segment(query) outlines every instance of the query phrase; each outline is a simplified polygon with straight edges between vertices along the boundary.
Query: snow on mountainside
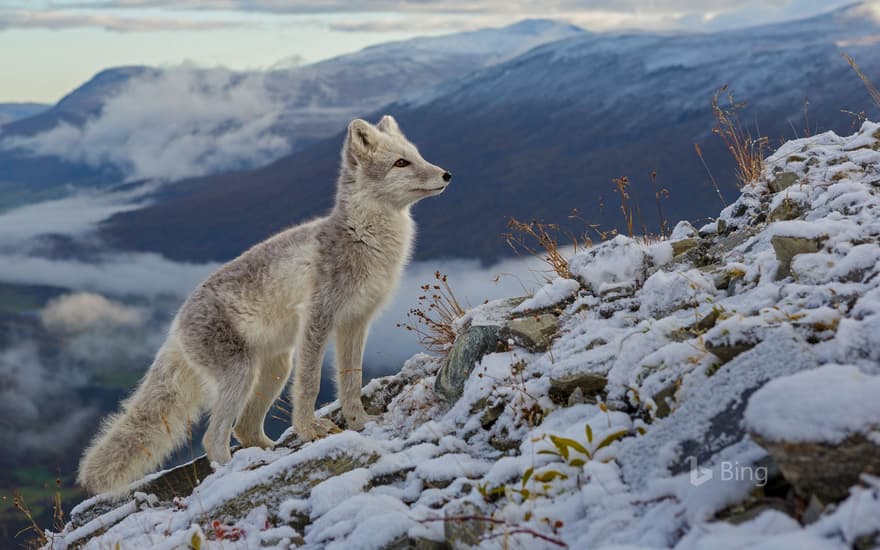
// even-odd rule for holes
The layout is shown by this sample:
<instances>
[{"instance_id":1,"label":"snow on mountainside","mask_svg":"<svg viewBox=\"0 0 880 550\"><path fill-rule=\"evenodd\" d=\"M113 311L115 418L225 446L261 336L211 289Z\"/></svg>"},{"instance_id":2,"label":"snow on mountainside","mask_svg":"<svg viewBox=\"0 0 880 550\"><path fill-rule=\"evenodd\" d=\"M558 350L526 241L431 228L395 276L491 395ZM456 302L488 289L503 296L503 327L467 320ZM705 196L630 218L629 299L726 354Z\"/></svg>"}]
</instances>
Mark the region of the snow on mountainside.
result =
<instances>
[{"instance_id":1,"label":"snow on mountainside","mask_svg":"<svg viewBox=\"0 0 880 550\"><path fill-rule=\"evenodd\" d=\"M339 131L352 119L409 95L492 64L509 59L543 43L585 33L582 29L555 21L531 20L505 27L382 44L320 62L292 68L245 72L184 66L172 68L123 67L104 70L45 113L4 126L0 147L6 154L48 156L98 169L116 168L124 179L157 178L172 179L259 166Z\"/></svg>"},{"instance_id":2,"label":"snow on mountainside","mask_svg":"<svg viewBox=\"0 0 880 550\"><path fill-rule=\"evenodd\" d=\"M243 449L213 474L203 459L135 484L132 495L115 503L99 496L77 506L63 532L51 536L49 547L140 548L304 547L309 548L604 548L743 548L872 548L880 542L880 419L870 394L880 377L880 126L867 122L849 138L827 133L786 143L768 159L764 173L712 222L698 229L680 222L670 241L646 242L621 236L574 255L567 263L573 280L555 279L523 306L523 298L491 302L468 312L456 325L458 336L446 362L420 354L409 361L398 375L372 381L364 390L365 405L383 417L360 433L347 431L304 445L288 434L275 450ZM336 402L318 413L338 420Z\"/></svg>"},{"instance_id":3,"label":"snow on mountainside","mask_svg":"<svg viewBox=\"0 0 880 550\"><path fill-rule=\"evenodd\" d=\"M749 104L740 117L753 135L767 135L774 146L782 138L829 130L853 132L853 117L840 111L875 113L866 88L841 56L840 41L853 40L862 45L846 47L869 76L880 74L880 25L851 8L801 21L714 34L584 34L540 46L509 60L454 79L371 114L372 121L389 112L430 161L450 169L457 176L441 200L420 202L415 211L419 226L418 259L469 257L487 261L509 252L502 239L508 217L554 221L580 233L581 221L568 221L573 206L582 218L605 229L622 228L616 209L602 207L612 198L612 179L627 175L647 228L659 227L650 179L652 171L671 197L662 208L673 219L699 219L713 215L717 197L693 144L699 144L705 160L722 191L735 199L734 168L721 140L712 134L712 94L728 83L738 100ZM173 187L175 195L139 210L117 215L101 226L101 237L121 249L156 252L177 260L227 260L294 221L316 216L330 207L345 126L340 124L337 135L259 169L179 182ZM173 238L164 229L175 226Z\"/></svg>"}]
</instances>

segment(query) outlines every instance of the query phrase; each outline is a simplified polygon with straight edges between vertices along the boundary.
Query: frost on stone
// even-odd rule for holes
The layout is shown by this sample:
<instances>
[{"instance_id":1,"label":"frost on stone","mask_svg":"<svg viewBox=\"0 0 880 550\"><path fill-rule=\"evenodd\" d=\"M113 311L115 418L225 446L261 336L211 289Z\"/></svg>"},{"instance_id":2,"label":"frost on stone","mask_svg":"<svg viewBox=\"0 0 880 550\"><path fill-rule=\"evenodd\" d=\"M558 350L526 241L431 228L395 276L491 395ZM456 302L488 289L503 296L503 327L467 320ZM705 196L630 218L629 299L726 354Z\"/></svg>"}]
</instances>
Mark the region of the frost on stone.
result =
<instances>
[{"instance_id":1,"label":"frost on stone","mask_svg":"<svg viewBox=\"0 0 880 550\"><path fill-rule=\"evenodd\" d=\"M861 434L880 440L880 376L867 375L854 366L829 364L816 369L772 380L759 390L750 400L745 417L748 428L766 438L777 441L838 443L850 435Z\"/></svg>"}]
</instances>

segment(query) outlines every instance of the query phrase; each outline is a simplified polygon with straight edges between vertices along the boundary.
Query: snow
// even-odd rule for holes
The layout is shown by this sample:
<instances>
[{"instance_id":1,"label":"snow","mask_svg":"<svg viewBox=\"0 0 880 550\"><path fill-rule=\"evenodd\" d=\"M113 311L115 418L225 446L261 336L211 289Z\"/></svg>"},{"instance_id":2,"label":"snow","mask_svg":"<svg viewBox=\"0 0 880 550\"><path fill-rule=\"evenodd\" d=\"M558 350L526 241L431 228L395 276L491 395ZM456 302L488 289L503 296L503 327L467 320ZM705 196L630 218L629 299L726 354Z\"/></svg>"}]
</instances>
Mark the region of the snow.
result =
<instances>
[{"instance_id":1,"label":"snow","mask_svg":"<svg viewBox=\"0 0 880 550\"><path fill-rule=\"evenodd\" d=\"M638 280L644 276L646 257L645 247L634 240L619 234L612 240L599 244L585 253L577 255L569 260L569 268L572 273L593 289L598 289L605 285Z\"/></svg>"},{"instance_id":2,"label":"snow","mask_svg":"<svg viewBox=\"0 0 880 550\"><path fill-rule=\"evenodd\" d=\"M684 271L657 271L645 281L641 294L641 306L650 315L654 316L704 302L716 294L715 284L701 272L695 269Z\"/></svg>"},{"instance_id":3,"label":"snow","mask_svg":"<svg viewBox=\"0 0 880 550\"><path fill-rule=\"evenodd\" d=\"M751 430L771 440L795 442L816 442L839 443L848 436L858 434L880 436L880 377L867 375L854 366L829 364L813 370L773 380L760 389L750 400L744 419Z\"/></svg>"},{"instance_id":4,"label":"snow","mask_svg":"<svg viewBox=\"0 0 880 550\"><path fill-rule=\"evenodd\" d=\"M574 280L557 277L537 291L534 296L526 300L512 310L513 313L523 313L535 310L545 309L572 298L580 289L580 284Z\"/></svg>"},{"instance_id":5,"label":"snow","mask_svg":"<svg viewBox=\"0 0 880 550\"><path fill-rule=\"evenodd\" d=\"M51 548L64 548L88 533L84 548L141 547L184 548L197 536L203 548L370 548L444 541L448 532L482 528L481 548L557 548L549 539L576 548L801 548L805 550L853 547L859 538L880 532L880 481L866 475L843 501L821 510L815 522L804 524L778 510L766 509L730 522L720 519L763 490L768 454L749 435L750 430L772 439L834 443L856 433L880 442L880 186L880 159L871 148L878 125L866 123L859 132L846 138L827 133L787 143L768 159L765 174L696 236L689 225L677 224L673 238L699 238L712 257L710 265L691 265L686 257L673 261L670 244L620 236L568 258L574 280L555 278L528 299L495 300L472 309L454 324L457 333L470 325L503 324L514 314L556 306L560 329L548 351L538 353L515 347L485 356L475 365L458 402L446 403L432 389L441 360L421 354L407 361L398 375L369 382L363 392L374 396L393 382L400 391L387 396L387 412L359 433L347 431L293 448L244 449L174 503L143 494L114 504L102 496L82 503L73 513L78 517L94 506L96 516L53 535ZM794 256L791 277L776 281L777 260L771 240L776 235L823 238L819 251ZM579 399L553 397L560 379L605 379L605 389ZM785 199L796 200L805 209L800 219L767 223L762 215ZM774 195L767 184L783 171L797 173L800 183ZM234 532L239 541L218 540L215 519L226 533ZM319 415L337 414L338 402L318 410ZM722 360L723 350L739 352Z\"/></svg>"}]
</instances>

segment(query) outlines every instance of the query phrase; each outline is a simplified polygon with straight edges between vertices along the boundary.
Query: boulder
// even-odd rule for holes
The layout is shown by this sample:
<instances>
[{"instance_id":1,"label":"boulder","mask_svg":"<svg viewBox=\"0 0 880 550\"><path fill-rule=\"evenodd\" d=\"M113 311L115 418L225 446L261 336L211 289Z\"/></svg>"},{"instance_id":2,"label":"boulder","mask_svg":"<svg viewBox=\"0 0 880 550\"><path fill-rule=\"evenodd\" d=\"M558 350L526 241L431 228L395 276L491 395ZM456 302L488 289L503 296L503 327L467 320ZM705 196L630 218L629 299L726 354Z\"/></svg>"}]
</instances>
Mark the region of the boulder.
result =
<instances>
[{"instance_id":1,"label":"boulder","mask_svg":"<svg viewBox=\"0 0 880 550\"><path fill-rule=\"evenodd\" d=\"M471 326L456 338L436 377L434 391L450 402L454 402L462 395L465 383L478 362L486 355L496 351L501 340L501 327L488 325Z\"/></svg>"}]
</instances>

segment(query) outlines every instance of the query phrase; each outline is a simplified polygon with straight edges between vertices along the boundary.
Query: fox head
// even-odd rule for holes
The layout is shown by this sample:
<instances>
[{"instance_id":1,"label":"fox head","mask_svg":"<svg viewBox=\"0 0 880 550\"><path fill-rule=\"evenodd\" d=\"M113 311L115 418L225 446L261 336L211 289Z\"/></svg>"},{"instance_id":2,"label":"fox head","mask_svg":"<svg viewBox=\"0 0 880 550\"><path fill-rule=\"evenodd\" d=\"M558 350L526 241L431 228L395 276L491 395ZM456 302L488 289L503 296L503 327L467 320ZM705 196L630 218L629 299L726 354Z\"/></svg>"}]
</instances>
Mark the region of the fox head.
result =
<instances>
[{"instance_id":1,"label":"fox head","mask_svg":"<svg viewBox=\"0 0 880 550\"><path fill-rule=\"evenodd\" d=\"M355 197L372 198L402 209L424 198L442 193L451 180L451 173L425 160L414 145L404 136L393 117L386 114L376 126L360 119L355 119L350 123L342 155L343 173L349 176L343 184L351 188L342 190Z\"/></svg>"}]
</instances>

